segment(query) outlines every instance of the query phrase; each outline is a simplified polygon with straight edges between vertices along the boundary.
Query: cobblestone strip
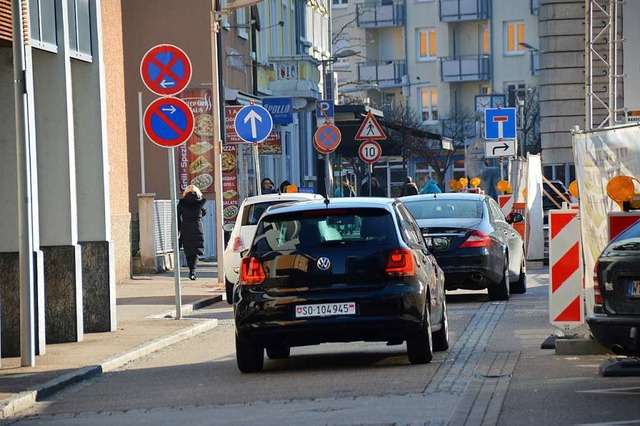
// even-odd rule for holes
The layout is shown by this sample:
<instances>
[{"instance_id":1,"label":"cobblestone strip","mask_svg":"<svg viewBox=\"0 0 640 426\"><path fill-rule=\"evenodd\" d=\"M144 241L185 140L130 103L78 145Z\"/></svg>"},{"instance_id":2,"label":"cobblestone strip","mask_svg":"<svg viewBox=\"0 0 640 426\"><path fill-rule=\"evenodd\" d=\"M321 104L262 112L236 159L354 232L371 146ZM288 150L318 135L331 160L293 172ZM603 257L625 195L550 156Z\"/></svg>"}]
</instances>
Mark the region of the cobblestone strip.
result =
<instances>
[{"instance_id":1,"label":"cobblestone strip","mask_svg":"<svg viewBox=\"0 0 640 426\"><path fill-rule=\"evenodd\" d=\"M497 425L498 418L509 384L512 375L520 355L519 351L514 353L484 353L477 367L475 376L465 389L455 409L447 422L448 425Z\"/></svg>"},{"instance_id":2,"label":"cobblestone strip","mask_svg":"<svg viewBox=\"0 0 640 426\"><path fill-rule=\"evenodd\" d=\"M437 372L425 390L426 394L443 392L450 394L460 395L473 377L477 365L484 351L486 345L506 307L506 302L492 302L483 304L474 316L465 330L440 366Z\"/></svg>"}]
</instances>

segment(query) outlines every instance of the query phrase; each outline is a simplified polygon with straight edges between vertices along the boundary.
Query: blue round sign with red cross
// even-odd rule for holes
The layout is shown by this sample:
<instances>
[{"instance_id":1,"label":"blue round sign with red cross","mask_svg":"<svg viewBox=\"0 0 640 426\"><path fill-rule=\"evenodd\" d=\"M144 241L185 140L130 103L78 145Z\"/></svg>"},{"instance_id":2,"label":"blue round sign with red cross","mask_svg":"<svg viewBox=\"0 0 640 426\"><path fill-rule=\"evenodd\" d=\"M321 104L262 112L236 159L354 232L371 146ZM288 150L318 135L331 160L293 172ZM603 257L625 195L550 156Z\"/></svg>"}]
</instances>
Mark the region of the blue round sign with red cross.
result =
<instances>
[{"instance_id":1,"label":"blue round sign with red cross","mask_svg":"<svg viewBox=\"0 0 640 426\"><path fill-rule=\"evenodd\" d=\"M192 68L190 60L183 50L173 45L167 44L161 44L153 47L145 54L141 62L140 71L143 82L150 91L161 96L171 96L181 92L187 87L191 79L192 73Z\"/></svg>"},{"instance_id":2,"label":"blue round sign with red cross","mask_svg":"<svg viewBox=\"0 0 640 426\"><path fill-rule=\"evenodd\" d=\"M317 129L314 136L314 146L319 153L323 154L327 154L334 151L339 145L341 141L341 133L339 129L335 126L330 124L324 124Z\"/></svg>"},{"instance_id":3,"label":"blue round sign with red cross","mask_svg":"<svg viewBox=\"0 0 640 426\"><path fill-rule=\"evenodd\" d=\"M189 139L193 133L194 129L194 116L192 111L188 105L183 101L177 98L169 97L162 97L152 102L145 111L143 120L145 132L151 141L162 147L171 148L180 145Z\"/></svg>"}]
</instances>

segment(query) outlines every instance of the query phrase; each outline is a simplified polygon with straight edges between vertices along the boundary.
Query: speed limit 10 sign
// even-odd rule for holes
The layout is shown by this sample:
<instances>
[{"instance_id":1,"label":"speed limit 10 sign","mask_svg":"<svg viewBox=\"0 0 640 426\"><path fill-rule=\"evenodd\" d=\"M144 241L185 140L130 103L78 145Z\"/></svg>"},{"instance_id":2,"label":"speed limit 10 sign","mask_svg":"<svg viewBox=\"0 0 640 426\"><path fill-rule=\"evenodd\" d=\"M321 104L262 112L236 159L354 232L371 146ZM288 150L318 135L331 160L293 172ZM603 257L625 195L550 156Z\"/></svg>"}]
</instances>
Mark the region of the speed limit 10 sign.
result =
<instances>
[{"instance_id":1,"label":"speed limit 10 sign","mask_svg":"<svg viewBox=\"0 0 640 426\"><path fill-rule=\"evenodd\" d=\"M359 156L364 162L372 164L379 160L380 156L381 158L382 149L379 143L375 141L371 140L362 143L359 148Z\"/></svg>"}]
</instances>

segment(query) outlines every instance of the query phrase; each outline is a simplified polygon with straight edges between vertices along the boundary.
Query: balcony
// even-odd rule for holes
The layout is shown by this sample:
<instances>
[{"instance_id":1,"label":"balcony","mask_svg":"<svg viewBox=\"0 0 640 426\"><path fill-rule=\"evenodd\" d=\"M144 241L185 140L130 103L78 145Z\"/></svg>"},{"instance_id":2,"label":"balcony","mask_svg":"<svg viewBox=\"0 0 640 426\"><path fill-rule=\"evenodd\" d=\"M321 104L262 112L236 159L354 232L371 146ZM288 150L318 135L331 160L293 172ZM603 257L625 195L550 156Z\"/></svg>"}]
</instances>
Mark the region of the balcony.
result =
<instances>
[{"instance_id":1,"label":"balcony","mask_svg":"<svg viewBox=\"0 0 640 426\"><path fill-rule=\"evenodd\" d=\"M459 22L485 20L490 17L490 13L489 0L439 0L440 6L440 22Z\"/></svg>"},{"instance_id":2,"label":"balcony","mask_svg":"<svg viewBox=\"0 0 640 426\"><path fill-rule=\"evenodd\" d=\"M399 86L402 82L402 77L406 75L407 65L406 60L390 60L388 61L370 61L357 63L358 67L358 81L376 84L381 88Z\"/></svg>"},{"instance_id":3,"label":"balcony","mask_svg":"<svg viewBox=\"0 0 640 426\"><path fill-rule=\"evenodd\" d=\"M441 58L440 62L441 72L441 80L444 82L458 82L475 81L490 80L491 76L491 55L469 55L467 56L449 57Z\"/></svg>"},{"instance_id":4,"label":"balcony","mask_svg":"<svg viewBox=\"0 0 640 426\"><path fill-rule=\"evenodd\" d=\"M538 15L539 5L539 0L530 0L530 9L532 14L534 15Z\"/></svg>"},{"instance_id":5,"label":"balcony","mask_svg":"<svg viewBox=\"0 0 640 426\"><path fill-rule=\"evenodd\" d=\"M272 92L273 96L278 96L298 98L303 98L308 102L312 102L320 98L319 82L321 78L319 68L321 62L313 57L308 55L294 55L296 56L276 57L269 57L269 62L274 65L275 75L275 80L270 81L269 88Z\"/></svg>"},{"instance_id":6,"label":"balcony","mask_svg":"<svg viewBox=\"0 0 640 426\"><path fill-rule=\"evenodd\" d=\"M404 2L397 2L379 1L377 2L369 2L356 4L357 16L357 26L360 28L373 28L396 27L402 27L405 23L405 7Z\"/></svg>"}]
</instances>

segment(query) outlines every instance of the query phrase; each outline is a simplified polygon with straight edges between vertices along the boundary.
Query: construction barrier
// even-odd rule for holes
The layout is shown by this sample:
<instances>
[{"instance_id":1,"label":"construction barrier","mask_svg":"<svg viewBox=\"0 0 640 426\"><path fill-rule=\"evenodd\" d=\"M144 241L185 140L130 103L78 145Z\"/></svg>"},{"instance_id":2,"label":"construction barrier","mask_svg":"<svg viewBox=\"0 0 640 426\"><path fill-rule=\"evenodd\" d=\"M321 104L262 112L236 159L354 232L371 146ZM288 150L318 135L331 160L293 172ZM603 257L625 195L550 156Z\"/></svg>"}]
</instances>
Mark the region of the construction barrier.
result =
<instances>
[{"instance_id":1,"label":"construction barrier","mask_svg":"<svg viewBox=\"0 0 640 426\"><path fill-rule=\"evenodd\" d=\"M550 324L564 331L569 331L584 324L584 307L582 301L583 287L580 228L580 222L577 210L549 210L549 256L550 274L549 297L549 308Z\"/></svg>"},{"instance_id":2,"label":"construction barrier","mask_svg":"<svg viewBox=\"0 0 640 426\"><path fill-rule=\"evenodd\" d=\"M524 202L517 203L513 202L513 207L511 211L513 213L518 213L522 215L524 219L522 222L512 224L512 226L521 236L525 243L527 239L526 234L526 223L527 219L526 212L526 203Z\"/></svg>"},{"instance_id":3,"label":"construction barrier","mask_svg":"<svg viewBox=\"0 0 640 426\"><path fill-rule=\"evenodd\" d=\"M629 212L612 212L608 214L608 240L611 241L617 236L629 227L639 221L640 221L640 211L633 211Z\"/></svg>"},{"instance_id":4,"label":"construction barrier","mask_svg":"<svg viewBox=\"0 0 640 426\"><path fill-rule=\"evenodd\" d=\"M514 201L514 196L511 194L508 195L498 195L498 202L499 206L505 215L506 216L512 212Z\"/></svg>"}]
</instances>

